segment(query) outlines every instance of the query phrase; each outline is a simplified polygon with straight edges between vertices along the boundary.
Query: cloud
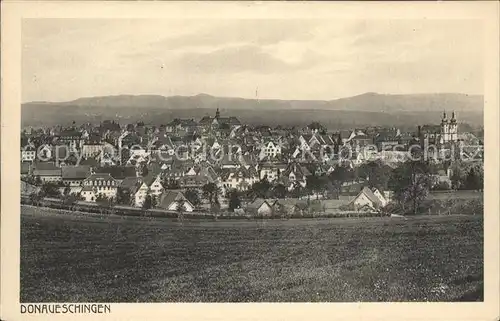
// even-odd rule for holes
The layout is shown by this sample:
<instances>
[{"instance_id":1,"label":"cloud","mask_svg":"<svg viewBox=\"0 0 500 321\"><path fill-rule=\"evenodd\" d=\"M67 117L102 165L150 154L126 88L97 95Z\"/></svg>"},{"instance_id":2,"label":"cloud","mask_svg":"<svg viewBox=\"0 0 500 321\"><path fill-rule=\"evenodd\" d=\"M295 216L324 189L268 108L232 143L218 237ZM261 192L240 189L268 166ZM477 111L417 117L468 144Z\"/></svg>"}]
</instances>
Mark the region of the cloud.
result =
<instances>
[{"instance_id":1,"label":"cloud","mask_svg":"<svg viewBox=\"0 0 500 321\"><path fill-rule=\"evenodd\" d=\"M83 96L115 94L141 94L188 95L203 92L224 96L253 97L257 85L262 97L292 99L331 99L365 92L400 93L439 91L475 93L482 93L482 31L480 22L472 20L316 20L284 19L252 20L189 20L181 19L159 20L141 19L28 19L23 22L22 35L22 101L39 100L71 100Z\"/></svg>"},{"instance_id":2,"label":"cloud","mask_svg":"<svg viewBox=\"0 0 500 321\"><path fill-rule=\"evenodd\" d=\"M171 62L172 67L176 68L180 71L196 73L218 73L222 74L233 73L243 73L247 72L267 74L272 73L286 73L310 67L314 64L313 57L307 57L303 60L295 63L289 63L277 58L266 52L260 47L252 45L246 45L242 46L234 46L226 47L207 53L202 53L190 52L182 54L181 57Z\"/></svg>"},{"instance_id":3,"label":"cloud","mask_svg":"<svg viewBox=\"0 0 500 321\"><path fill-rule=\"evenodd\" d=\"M257 46L262 46L280 43L292 40L297 41L310 39L314 34L316 23L312 20L225 20L227 21L217 22L212 26L208 24L199 30L165 38L157 43L158 46L172 49L179 48L183 49L193 47L213 47L240 44L249 44Z\"/></svg>"}]
</instances>

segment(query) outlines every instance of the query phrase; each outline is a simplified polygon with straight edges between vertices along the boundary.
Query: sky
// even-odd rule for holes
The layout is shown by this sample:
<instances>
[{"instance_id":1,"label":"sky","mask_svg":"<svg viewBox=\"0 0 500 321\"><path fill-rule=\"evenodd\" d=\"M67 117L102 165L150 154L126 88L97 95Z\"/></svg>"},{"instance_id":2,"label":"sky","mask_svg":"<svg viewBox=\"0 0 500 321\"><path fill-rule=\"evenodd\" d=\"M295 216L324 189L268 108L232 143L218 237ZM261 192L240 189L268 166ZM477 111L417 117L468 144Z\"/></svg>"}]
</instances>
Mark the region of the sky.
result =
<instances>
[{"instance_id":1,"label":"sky","mask_svg":"<svg viewBox=\"0 0 500 321\"><path fill-rule=\"evenodd\" d=\"M184 95L189 96L202 93L218 96L252 98L328 100L371 92L395 94L450 92L473 94L483 94L483 35L481 22L474 20L405 20L273 19L260 20L240 19L217 19L198 20L168 19L162 20L140 19L46 19L24 19L22 26L22 101L68 101L83 97L128 94Z\"/></svg>"}]
</instances>

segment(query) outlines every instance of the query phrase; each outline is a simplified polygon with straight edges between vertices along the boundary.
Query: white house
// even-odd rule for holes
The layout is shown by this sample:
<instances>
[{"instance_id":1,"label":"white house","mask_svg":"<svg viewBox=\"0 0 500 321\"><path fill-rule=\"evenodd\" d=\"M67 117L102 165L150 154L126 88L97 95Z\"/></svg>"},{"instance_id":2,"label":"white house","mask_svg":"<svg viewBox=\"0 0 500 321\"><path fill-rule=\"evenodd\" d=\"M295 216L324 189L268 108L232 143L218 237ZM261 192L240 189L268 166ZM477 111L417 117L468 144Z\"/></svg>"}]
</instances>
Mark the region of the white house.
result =
<instances>
[{"instance_id":1,"label":"white house","mask_svg":"<svg viewBox=\"0 0 500 321\"><path fill-rule=\"evenodd\" d=\"M257 198L251 203L247 205L247 209L246 209L249 214L260 216L271 216L273 211L273 208L271 204L270 204L264 199Z\"/></svg>"},{"instance_id":2,"label":"white house","mask_svg":"<svg viewBox=\"0 0 500 321\"><path fill-rule=\"evenodd\" d=\"M117 190L118 185L115 179L108 173L102 173L100 174L92 174L83 181L83 187L93 187L94 191L96 197L100 195L106 196L108 198L116 198ZM87 190L89 189L84 189Z\"/></svg>"},{"instance_id":3,"label":"white house","mask_svg":"<svg viewBox=\"0 0 500 321\"><path fill-rule=\"evenodd\" d=\"M226 192L232 189L235 189L241 191L245 191L249 189L253 184L259 180L259 178L256 171L252 168L248 169L241 168L235 169L229 171L224 175L223 175L221 179L221 183L222 187Z\"/></svg>"},{"instance_id":4,"label":"white house","mask_svg":"<svg viewBox=\"0 0 500 321\"><path fill-rule=\"evenodd\" d=\"M276 156L281 155L282 150L280 144L273 141L269 141L265 143L262 146L259 156L260 159L278 157Z\"/></svg>"},{"instance_id":5,"label":"white house","mask_svg":"<svg viewBox=\"0 0 500 321\"><path fill-rule=\"evenodd\" d=\"M95 143L97 144L84 144L82 147L81 154L82 152L82 157L85 158L94 157L102 153L103 149L103 145L101 144Z\"/></svg>"},{"instance_id":6,"label":"white house","mask_svg":"<svg viewBox=\"0 0 500 321\"><path fill-rule=\"evenodd\" d=\"M375 196L379 199L381 206L381 207L385 207L387 205L388 201L384 195L376 188L372 188L372 191Z\"/></svg>"},{"instance_id":7,"label":"white house","mask_svg":"<svg viewBox=\"0 0 500 321\"><path fill-rule=\"evenodd\" d=\"M161 183L161 176L158 174L154 174L150 173L149 175L144 178L144 183L148 188L149 193L153 196L159 197L163 192L164 188Z\"/></svg>"},{"instance_id":8,"label":"white house","mask_svg":"<svg viewBox=\"0 0 500 321\"><path fill-rule=\"evenodd\" d=\"M80 194L84 201L89 202L95 202L97 195L96 195L94 187L90 186L84 186L81 191Z\"/></svg>"},{"instance_id":9,"label":"white house","mask_svg":"<svg viewBox=\"0 0 500 321\"><path fill-rule=\"evenodd\" d=\"M354 199L349 203L350 207L354 210L363 210L367 209L372 210L377 210L383 206L380 200L368 187L364 187Z\"/></svg>"},{"instance_id":10,"label":"white house","mask_svg":"<svg viewBox=\"0 0 500 321\"><path fill-rule=\"evenodd\" d=\"M26 145L28 146L24 146L21 150L21 161L24 162L33 162L35 159L36 155L36 151L35 147L31 145Z\"/></svg>"},{"instance_id":11,"label":"white house","mask_svg":"<svg viewBox=\"0 0 500 321\"><path fill-rule=\"evenodd\" d=\"M287 165L286 164L282 164L266 163L267 164L262 164L260 167L260 179L264 179L266 177L269 182L273 182L274 181L279 177L280 177L281 173L284 172L287 167Z\"/></svg>"}]
</instances>

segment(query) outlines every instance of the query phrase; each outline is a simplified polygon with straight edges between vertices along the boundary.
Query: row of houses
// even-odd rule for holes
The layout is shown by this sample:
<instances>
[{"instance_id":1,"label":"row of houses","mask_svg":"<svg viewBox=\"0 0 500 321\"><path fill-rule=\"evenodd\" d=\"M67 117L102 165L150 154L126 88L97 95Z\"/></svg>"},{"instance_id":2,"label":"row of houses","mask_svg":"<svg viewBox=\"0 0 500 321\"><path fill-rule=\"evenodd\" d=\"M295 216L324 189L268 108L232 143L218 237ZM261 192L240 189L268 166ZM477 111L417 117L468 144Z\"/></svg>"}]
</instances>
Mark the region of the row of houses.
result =
<instances>
[{"instance_id":1,"label":"row of houses","mask_svg":"<svg viewBox=\"0 0 500 321\"><path fill-rule=\"evenodd\" d=\"M323 212L332 213L346 211L371 212L376 212L388 204L388 196L374 188L363 187L355 196L349 196L341 197L336 200L308 200L286 199L266 199L258 198L248 204L244 210L248 214L259 216L284 215L302 215L313 212Z\"/></svg>"}]
</instances>

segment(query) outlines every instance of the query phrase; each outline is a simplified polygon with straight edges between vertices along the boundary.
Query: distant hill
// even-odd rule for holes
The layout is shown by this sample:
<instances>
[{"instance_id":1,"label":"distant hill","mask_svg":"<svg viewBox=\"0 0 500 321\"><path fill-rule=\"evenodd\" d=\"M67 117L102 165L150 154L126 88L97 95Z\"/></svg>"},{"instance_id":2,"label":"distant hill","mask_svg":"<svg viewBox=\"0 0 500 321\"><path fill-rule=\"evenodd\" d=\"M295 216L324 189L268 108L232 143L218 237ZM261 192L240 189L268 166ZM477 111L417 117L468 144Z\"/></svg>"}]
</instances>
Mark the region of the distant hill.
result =
<instances>
[{"instance_id":1,"label":"distant hill","mask_svg":"<svg viewBox=\"0 0 500 321\"><path fill-rule=\"evenodd\" d=\"M387 95L367 93L361 95L328 101L316 100L263 100L211 96L204 94L193 96L175 96L167 97L156 95L125 95L83 98L68 102L36 102L22 104L22 126L31 126L65 124L74 120L78 123L99 121L105 119L114 119L124 122L142 120L153 123L166 123L176 117L184 117L198 119L206 115L213 115L218 107L223 114L235 116L248 123L260 123L272 125L280 123L284 125L304 125L312 121L319 121L330 127L337 127L369 125L413 125L420 123L436 123L444 110L457 112L459 120L481 126L483 122L483 96L459 94L433 94Z\"/></svg>"}]
</instances>

